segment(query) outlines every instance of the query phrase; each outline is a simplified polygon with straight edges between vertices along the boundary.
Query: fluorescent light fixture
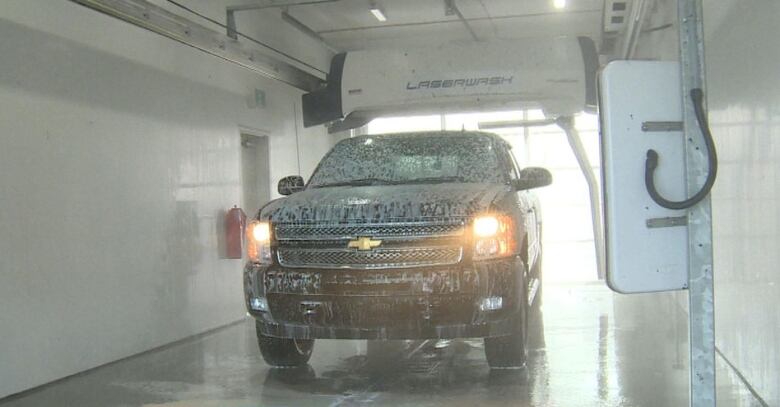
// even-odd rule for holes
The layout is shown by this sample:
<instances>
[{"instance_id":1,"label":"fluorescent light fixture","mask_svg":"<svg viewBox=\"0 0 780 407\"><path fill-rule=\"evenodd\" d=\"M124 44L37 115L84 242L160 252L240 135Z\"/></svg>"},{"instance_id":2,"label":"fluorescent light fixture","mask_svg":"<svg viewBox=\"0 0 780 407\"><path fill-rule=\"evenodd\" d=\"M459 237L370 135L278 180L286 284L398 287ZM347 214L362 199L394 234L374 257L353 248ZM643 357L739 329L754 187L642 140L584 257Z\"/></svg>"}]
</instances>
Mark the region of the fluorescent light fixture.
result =
<instances>
[{"instance_id":1,"label":"fluorescent light fixture","mask_svg":"<svg viewBox=\"0 0 780 407\"><path fill-rule=\"evenodd\" d=\"M383 11L377 4L372 2L371 5L370 11L378 21L382 22L386 22L387 18Z\"/></svg>"},{"instance_id":2,"label":"fluorescent light fixture","mask_svg":"<svg viewBox=\"0 0 780 407\"><path fill-rule=\"evenodd\" d=\"M553 4L554 8L558 9L562 9L566 7L566 0L553 0Z\"/></svg>"}]
</instances>

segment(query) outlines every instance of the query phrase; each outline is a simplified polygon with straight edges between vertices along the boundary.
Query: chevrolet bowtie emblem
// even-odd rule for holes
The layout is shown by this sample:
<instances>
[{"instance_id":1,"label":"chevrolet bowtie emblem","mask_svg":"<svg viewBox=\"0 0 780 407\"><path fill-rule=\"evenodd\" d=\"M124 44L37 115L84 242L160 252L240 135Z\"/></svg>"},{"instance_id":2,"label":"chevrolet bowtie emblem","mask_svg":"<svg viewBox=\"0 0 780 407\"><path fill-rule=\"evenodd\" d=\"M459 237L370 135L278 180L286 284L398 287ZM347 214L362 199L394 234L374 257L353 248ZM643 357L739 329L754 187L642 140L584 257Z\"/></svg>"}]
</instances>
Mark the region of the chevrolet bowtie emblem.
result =
<instances>
[{"instance_id":1,"label":"chevrolet bowtie emblem","mask_svg":"<svg viewBox=\"0 0 780 407\"><path fill-rule=\"evenodd\" d=\"M381 240L373 240L369 237L359 237L359 238L348 243L348 248L352 248L356 249L360 251L366 251L371 250L376 247L380 246L382 242Z\"/></svg>"}]
</instances>

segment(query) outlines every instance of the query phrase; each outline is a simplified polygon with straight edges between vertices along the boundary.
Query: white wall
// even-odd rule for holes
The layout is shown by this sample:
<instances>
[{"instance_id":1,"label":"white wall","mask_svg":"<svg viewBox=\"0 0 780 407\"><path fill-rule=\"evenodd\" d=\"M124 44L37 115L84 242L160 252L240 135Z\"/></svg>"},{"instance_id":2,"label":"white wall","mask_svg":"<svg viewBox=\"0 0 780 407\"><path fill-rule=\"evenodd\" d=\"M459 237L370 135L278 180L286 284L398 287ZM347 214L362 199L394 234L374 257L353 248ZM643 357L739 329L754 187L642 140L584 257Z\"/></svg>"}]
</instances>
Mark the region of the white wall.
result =
<instances>
[{"instance_id":1,"label":"white wall","mask_svg":"<svg viewBox=\"0 0 780 407\"><path fill-rule=\"evenodd\" d=\"M776 42L780 32L780 4L776 1L704 0L708 100L710 120L720 159L719 176L713 191L713 213L716 327L716 342L723 355L731 361L768 405L780 405L780 275L777 268L780 263L780 218L778 211L780 200L780 66L780 45ZM639 57L665 59L677 59L676 27L646 36L640 44ZM657 8L649 27L675 20L674 1L657 0L661 7Z\"/></svg>"},{"instance_id":2,"label":"white wall","mask_svg":"<svg viewBox=\"0 0 780 407\"><path fill-rule=\"evenodd\" d=\"M296 132L295 108L300 116L299 91L259 77L216 58L67 1L4 0L0 9L0 397L211 329L241 318L244 313L240 260L221 260L219 238L223 211L240 202L240 128L269 136L272 186L280 176L299 173L296 145L300 145L300 167L306 177L332 142L321 128ZM267 108L249 108L247 101L257 87L267 92Z\"/></svg>"},{"instance_id":3,"label":"white wall","mask_svg":"<svg viewBox=\"0 0 780 407\"><path fill-rule=\"evenodd\" d=\"M715 289L717 345L745 376L769 405L780 405L780 251L780 108L780 46L777 41L780 31L780 3L773 1L710 0L706 2L705 16L708 20L706 49L710 118L717 143L721 165L713 205L716 285Z\"/></svg>"}]
</instances>

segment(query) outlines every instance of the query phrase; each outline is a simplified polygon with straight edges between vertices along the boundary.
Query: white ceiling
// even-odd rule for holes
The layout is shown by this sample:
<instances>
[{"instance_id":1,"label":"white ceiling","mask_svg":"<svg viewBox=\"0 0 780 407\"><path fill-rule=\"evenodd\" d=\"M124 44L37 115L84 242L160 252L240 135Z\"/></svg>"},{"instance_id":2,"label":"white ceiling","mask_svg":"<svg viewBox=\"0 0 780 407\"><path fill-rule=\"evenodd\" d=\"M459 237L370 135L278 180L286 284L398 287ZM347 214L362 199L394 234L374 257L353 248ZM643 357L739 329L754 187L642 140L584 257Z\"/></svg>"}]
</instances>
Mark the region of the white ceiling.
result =
<instances>
[{"instance_id":1,"label":"white ceiling","mask_svg":"<svg viewBox=\"0 0 780 407\"><path fill-rule=\"evenodd\" d=\"M333 47L340 50L351 50L373 48L403 48L444 43L454 41L473 41L472 36L456 15L445 15L445 0L377 0L389 20L381 23L369 12L370 0L340 0L335 2L310 5L291 6L288 11L291 15L318 33ZM567 0L567 6L562 10L555 9L551 0L456 0L456 4L473 29L479 40L565 35L569 36L584 35L593 37L597 44L601 29L603 0ZM279 9L264 9L256 12L269 13L279 13Z\"/></svg>"}]
</instances>

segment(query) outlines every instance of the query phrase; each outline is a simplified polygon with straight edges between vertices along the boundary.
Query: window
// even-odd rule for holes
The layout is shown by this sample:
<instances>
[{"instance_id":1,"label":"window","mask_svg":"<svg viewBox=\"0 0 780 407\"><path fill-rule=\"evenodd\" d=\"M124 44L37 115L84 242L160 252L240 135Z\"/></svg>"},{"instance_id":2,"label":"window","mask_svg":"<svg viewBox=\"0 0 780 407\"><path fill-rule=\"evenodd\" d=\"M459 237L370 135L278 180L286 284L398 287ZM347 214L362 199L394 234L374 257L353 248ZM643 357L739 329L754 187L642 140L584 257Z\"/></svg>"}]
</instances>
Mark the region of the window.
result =
<instances>
[{"instance_id":1,"label":"window","mask_svg":"<svg viewBox=\"0 0 780 407\"><path fill-rule=\"evenodd\" d=\"M344 140L336 145L324 160L312 178L310 185L314 187L362 184L390 184L436 182L483 182L504 183L506 177L497 157L493 138L481 134L465 133L461 135L435 135L426 134L365 136Z\"/></svg>"}]
</instances>

